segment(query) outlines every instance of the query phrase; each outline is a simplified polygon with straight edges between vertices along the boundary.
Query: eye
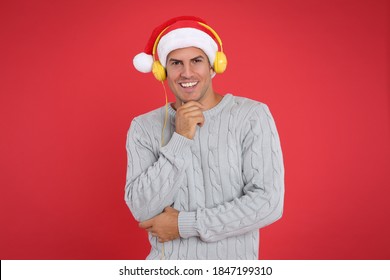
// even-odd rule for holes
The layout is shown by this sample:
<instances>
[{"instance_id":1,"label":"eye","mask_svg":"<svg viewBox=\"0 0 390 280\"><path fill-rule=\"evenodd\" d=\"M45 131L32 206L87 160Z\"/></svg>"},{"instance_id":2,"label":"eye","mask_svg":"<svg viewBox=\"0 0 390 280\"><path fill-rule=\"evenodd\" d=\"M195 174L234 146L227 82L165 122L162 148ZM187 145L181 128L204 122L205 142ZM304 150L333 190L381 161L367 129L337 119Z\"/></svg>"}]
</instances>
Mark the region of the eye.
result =
<instances>
[{"instance_id":1,"label":"eye","mask_svg":"<svg viewBox=\"0 0 390 280\"><path fill-rule=\"evenodd\" d=\"M175 66L180 65L183 63L180 61L173 61L172 60L171 65Z\"/></svg>"},{"instance_id":2,"label":"eye","mask_svg":"<svg viewBox=\"0 0 390 280\"><path fill-rule=\"evenodd\" d=\"M193 60L194 65L195 64L199 63L203 61L201 58L197 58Z\"/></svg>"}]
</instances>

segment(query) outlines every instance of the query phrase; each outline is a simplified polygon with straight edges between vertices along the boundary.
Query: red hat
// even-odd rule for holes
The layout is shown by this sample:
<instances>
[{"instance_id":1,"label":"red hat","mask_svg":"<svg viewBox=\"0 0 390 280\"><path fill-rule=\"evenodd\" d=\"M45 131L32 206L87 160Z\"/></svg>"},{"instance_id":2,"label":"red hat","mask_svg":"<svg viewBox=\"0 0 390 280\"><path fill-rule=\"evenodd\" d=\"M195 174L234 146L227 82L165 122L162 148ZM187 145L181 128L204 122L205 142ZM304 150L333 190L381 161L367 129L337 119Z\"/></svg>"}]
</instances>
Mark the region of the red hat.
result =
<instances>
[{"instance_id":1,"label":"red hat","mask_svg":"<svg viewBox=\"0 0 390 280\"><path fill-rule=\"evenodd\" d=\"M202 49L207 56L211 65L213 65L218 49L218 43L220 39L215 36L217 36L206 23L203 19L191 16L182 16L171 19L154 29L143 52L135 56L133 60L134 67L139 71L145 73L151 72L152 70L153 61L157 60L156 53L161 64L165 69L166 63L166 58L171 51L181 48L192 47L196 47Z\"/></svg>"}]
</instances>

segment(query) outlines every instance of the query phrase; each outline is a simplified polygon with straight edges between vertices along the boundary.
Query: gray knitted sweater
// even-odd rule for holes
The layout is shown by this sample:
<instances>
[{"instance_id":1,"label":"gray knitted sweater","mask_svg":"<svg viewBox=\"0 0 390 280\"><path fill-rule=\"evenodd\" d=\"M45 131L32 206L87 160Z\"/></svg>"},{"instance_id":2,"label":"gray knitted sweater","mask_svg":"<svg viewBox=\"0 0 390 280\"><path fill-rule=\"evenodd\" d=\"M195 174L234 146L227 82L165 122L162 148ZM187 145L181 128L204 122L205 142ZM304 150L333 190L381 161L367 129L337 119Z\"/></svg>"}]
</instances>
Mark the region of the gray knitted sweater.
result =
<instances>
[{"instance_id":1,"label":"gray knitted sweater","mask_svg":"<svg viewBox=\"0 0 390 280\"><path fill-rule=\"evenodd\" d=\"M128 133L126 146L128 155L128 161L125 194L125 200L136 220L143 221L151 218L161 213L165 207L171 205L179 211L179 228L180 238L164 243L164 254L166 259L258 259L259 239L259 229L272 223L281 217L283 211L284 191L284 168L280 143L276 127L268 107L264 104L248 99L227 94L215 107L204 112L205 120L204 126L198 127L193 141L175 133L175 110L169 105L169 117L164 133L165 146L161 147L161 138L165 112L165 106L133 119ZM149 234L151 249L147 259L159 259L162 255L162 244Z\"/></svg>"}]
</instances>

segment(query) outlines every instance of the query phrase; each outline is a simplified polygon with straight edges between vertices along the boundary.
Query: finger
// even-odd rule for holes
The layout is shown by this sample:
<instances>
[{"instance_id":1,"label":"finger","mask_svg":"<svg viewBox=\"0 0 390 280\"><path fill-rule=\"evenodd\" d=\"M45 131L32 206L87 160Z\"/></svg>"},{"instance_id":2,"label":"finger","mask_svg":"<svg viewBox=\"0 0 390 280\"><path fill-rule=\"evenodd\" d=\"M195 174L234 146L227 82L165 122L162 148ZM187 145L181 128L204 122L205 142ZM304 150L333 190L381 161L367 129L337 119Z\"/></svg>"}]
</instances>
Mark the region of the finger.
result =
<instances>
[{"instance_id":1,"label":"finger","mask_svg":"<svg viewBox=\"0 0 390 280\"><path fill-rule=\"evenodd\" d=\"M163 243L167 241L167 240L164 239L160 237L158 237L158 242Z\"/></svg>"},{"instance_id":2,"label":"finger","mask_svg":"<svg viewBox=\"0 0 390 280\"><path fill-rule=\"evenodd\" d=\"M204 126L203 125L205 121L205 119L203 115L204 114L200 114L190 113L188 115L186 114L185 116L188 120L190 123L188 124L196 124L200 126Z\"/></svg>"},{"instance_id":3,"label":"finger","mask_svg":"<svg viewBox=\"0 0 390 280\"><path fill-rule=\"evenodd\" d=\"M187 114L185 113L196 111L203 112L203 109L197 106L189 106L191 107L187 107L182 109L178 109L177 112L179 115L182 114Z\"/></svg>"},{"instance_id":4,"label":"finger","mask_svg":"<svg viewBox=\"0 0 390 280\"><path fill-rule=\"evenodd\" d=\"M203 115L203 111L199 108L194 106L195 107L190 107L180 111L181 112L176 112L179 114L177 115L185 116L191 114L196 114Z\"/></svg>"},{"instance_id":5,"label":"finger","mask_svg":"<svg viewBox=\"0 0 390 280\"><path fill-rule=\"evenodd\" d=\"M147 232L152 232L153 231L153 227L150 227L145 229Z\"/></svg>"},{"instance_id":6,"label":"finger","mask_svg":"<svg viewBox=\"0 0 390 280\"><path fill-rule=\"evenodd\" d=\"M165 207L163 212L167 212L166 213L177 211L177 210L170 206L166 206L168 207Z\"/></svg>"},{"instance_id":7,"label":"finger","mask_svg":"<svg viewBox=\"0 0 390 280\"><path fill-rule=\"evenodd\" d=\"M205 106L200 103L201 102L193 101L189 101L185 103L179 108L187 108L193 106L200 107L198 108L205 109Z\"/></svg>"},{"instance_id":8,"label":"finger","mask_svg":"<svg viewBox=\"0 0 390 280\"><path fill-rule=\"evenodd\" d=\"M199 106L203 106L200 102L192 100L191 100L187 102L182 102L182 106L189 106L194 105L194 104Z\"/></svg>"},{"instance_id":9,"label":"finger","mask_svg":"<svg viewBox=\"0 0 390 280\"><path fill-rule=\"evenodd\" d=\"M203 117L203 115L202 111L198 110L195 111L185 112L183 115L184 118L190 118Z\"/></svg>"},{"instance_id":10,"label":"finger","mask_svg":"<svg viewBox=\"0 0 390 280\"><path fill-rule=\"evenodd\" d=\"M205 120L203 115L195 118L193 119L196 121L197 125L199 125L201 128L204 124Z\"/></svg>"},{"instance_id":11,"label":"finger","mask_svg":"<svg viewBox=\"0 0 390 280\"><path fill-rule=\"evenodd\" d=\"M144 229L149 228L153 226L153 219L152 219L139 223L139 227Z\"/></svg>"}]
</instances>

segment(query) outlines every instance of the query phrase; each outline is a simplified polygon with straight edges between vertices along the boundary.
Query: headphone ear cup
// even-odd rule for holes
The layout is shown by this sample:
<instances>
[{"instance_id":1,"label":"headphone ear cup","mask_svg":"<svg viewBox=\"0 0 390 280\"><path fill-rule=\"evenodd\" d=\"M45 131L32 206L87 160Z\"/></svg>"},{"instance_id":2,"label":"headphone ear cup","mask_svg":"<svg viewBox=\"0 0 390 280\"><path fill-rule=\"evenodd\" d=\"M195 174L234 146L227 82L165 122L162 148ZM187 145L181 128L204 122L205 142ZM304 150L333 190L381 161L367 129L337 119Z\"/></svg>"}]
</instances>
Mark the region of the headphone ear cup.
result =
<instances>
[{"instance_id":1,"label":"headphone ear cup","mask_svg":"<svg viewBox=\"0 0 390 280\"><path fill-rule=\"evenodd\" d=\"M164 81L166 78L166 71L165 69L160 62L161 61L155 60L153 63L152 68L152 72L155 78L159 81Z\"/></svg>"},{"instance_id":2,"label":"headphone ear cup","mask_svg":"<svg viewBox=\"0 0 390 280\"><path fill-rule=\"evenodd\" d=\"M221 74L222 73L226 70L227 64L227 60L226 56L222 51L221 53L220 51L216 53L216 55L214 63L214 70L217 74Z\"/></svg>"}]
</instances>

